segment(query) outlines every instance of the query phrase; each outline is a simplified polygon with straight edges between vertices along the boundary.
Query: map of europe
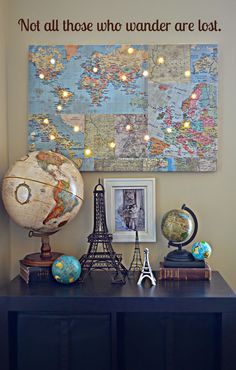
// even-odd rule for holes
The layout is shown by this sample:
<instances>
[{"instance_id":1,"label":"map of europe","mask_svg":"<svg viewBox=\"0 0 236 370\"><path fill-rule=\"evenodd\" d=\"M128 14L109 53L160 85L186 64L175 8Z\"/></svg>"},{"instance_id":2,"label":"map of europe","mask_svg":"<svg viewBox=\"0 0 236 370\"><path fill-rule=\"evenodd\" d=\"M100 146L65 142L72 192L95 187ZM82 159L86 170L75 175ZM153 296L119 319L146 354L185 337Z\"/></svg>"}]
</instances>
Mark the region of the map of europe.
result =
<instances>
[{"instance_id":1,"label":"map of europe","mask_svg":"<svg viewBox=\"0 0 236 370\"><path fill-rule=\"evenodd\" d=\"M52 150L60 153L73 160L82 171L204 171L215 171L217 158L217 119L218 47L214 44L180 44L176 45L35 45L29 46L29 105L28 136L29 150Z\"/></svg>"}]
</instances>

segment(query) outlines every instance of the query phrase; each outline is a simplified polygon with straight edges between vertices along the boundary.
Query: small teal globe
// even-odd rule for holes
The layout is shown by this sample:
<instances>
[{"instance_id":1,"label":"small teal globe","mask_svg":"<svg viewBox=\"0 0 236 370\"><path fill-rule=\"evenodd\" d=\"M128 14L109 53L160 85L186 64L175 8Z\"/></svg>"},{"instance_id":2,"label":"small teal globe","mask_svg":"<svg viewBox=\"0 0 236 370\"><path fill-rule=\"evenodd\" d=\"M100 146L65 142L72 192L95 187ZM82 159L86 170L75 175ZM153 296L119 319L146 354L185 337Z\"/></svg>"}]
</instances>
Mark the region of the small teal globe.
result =
<instances>
[{"instance_id":1,"label":"small teal globe","mask_svg":"<svg viewBox=\"0 0 236 370\"><path fill-rule=\"evenodd\" d=\"M63 284L69 284L75 282L79 277L81 273L81 267L80 263L76 257L72 256L63 255L61 256L55 260L52 266L52 272L53 276L57 282L59 282Z\"/></svg>"},{"instance_id":2,"label":"small teal globe","mask_svg":"<svg viewBox=\"0 0 236 370\"><path fill-rule=\"evenodd\" d=\"M193 255L195 259L199 260L203 260L208 258L211 256L212 250L211 246L205 241L200 241L202 242L196 242L192 247L192 255Z\"/></svg>"}]
</instances>

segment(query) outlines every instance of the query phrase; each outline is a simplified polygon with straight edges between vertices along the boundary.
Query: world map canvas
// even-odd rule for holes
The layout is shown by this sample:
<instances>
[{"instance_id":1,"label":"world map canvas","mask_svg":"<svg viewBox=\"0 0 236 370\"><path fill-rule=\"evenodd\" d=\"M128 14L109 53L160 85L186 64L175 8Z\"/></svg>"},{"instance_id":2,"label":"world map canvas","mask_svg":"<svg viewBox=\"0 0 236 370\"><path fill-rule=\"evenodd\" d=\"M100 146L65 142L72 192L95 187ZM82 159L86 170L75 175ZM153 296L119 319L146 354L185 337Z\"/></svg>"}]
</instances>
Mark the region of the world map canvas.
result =
<instances>
[{"instance_id":1,"label":"world map canvas","mask_svg":"<svg viewBox=\"0 0 236 370\"><path fill-rule=\"evenodd\" d=\"M217 137L217 119L218 47L213 44L180 44L176 45L99 45L29 46L29 134L28 139L30 151L39 150L52 150L60 152L77 163L82 171L216 171Z\"/></svg>"}]
</instances>

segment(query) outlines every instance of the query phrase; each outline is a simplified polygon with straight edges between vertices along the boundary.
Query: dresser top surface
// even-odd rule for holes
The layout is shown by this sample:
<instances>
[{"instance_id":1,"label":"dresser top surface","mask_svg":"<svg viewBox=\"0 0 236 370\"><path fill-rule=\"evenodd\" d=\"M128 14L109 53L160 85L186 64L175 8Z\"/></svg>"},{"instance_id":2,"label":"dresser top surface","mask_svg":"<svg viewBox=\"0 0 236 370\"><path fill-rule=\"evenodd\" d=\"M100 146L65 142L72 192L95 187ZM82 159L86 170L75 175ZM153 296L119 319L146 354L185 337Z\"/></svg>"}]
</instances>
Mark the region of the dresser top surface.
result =
<instances>
[{"instance_id":1,"label":"dresser top surface","mask_svg":"<svg viewBox=\"0 0 236 370\"><path fill-rule=\"evenodd\" d=\"M9 297L38 297L42 296L67 297L82 297L80 298L91 297L129 298L140 297L167 298L179 297L202 298L204 297L209 298L228 298L235 297L234 292L218 272L212 272L212 281L157 281L157 286L152 286L147 278L140 287L136 284L137 278L127 278L125 285L116 284L112 284L110 274L106 272L92 272L86 279L84 283L76 283L69 285L64 285L53 281L32 283L28 285L18 276L11 281L10 283L0 290L0 297L6 296Z\"/></svg>"}]
</instances>

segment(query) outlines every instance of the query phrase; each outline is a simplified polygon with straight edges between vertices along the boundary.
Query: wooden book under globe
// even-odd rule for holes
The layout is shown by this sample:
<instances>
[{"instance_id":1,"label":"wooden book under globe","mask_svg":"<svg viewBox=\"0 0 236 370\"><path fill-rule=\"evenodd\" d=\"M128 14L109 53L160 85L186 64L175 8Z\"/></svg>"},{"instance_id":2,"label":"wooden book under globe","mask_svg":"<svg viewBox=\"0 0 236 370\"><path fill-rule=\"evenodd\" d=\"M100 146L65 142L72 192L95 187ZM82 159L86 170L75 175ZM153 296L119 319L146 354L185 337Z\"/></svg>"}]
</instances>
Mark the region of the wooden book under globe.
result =
<instances>
[{"instance_id":1,"label":"wooden book under globe","mask_svg":"<svg viewBox=\"0 0 236 370\"><path fill-rule=\"evenodd\" d=\"M51 266L31 266L25 265L24 261L22 260L20 261L19 262L20 272L20 276L25 282L27 284L35 283L40 282L55 281L52 274L51 270Z\"/></svg>"},{"instance_id":2,"label":"wooden book under globe","mask_svg":"<svg viewBox=\"0 0 236 370\"><path fill-rule=\"evenodd\" d=\"M185 280L211 280L212 272L210 266L206 263L205 262L205 267L201 268L197 267L198 268L181 267L183 268L173 267L165 267L163 262L160 263L160 268L158 272L158 280L178 280L176 281Z\"/></svg>"}]
</instances>

